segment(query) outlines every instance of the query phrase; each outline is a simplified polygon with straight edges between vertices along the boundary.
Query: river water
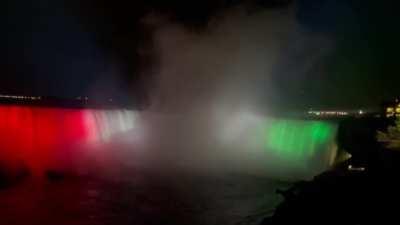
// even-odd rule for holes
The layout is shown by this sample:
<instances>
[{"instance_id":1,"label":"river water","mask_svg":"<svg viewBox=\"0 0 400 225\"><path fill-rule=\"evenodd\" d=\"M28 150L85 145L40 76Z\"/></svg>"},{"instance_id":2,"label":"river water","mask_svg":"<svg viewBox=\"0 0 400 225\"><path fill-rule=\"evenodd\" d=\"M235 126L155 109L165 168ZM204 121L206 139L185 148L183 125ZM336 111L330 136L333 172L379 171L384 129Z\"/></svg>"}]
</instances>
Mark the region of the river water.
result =
<instances>
[{"instance_id":1,"label":"river water","mask_svg":"<svg viewBox=\"0 0 400 225\"><path fill-rule=\"evenodd\" d=\"M282 199L274 191L290 187L290 181L310 178L329 167L336 152L335 139L336 125L327 122L294 120L270 118L248 112L219 115L165 115L142 113L124 110L75 110L11 106L1 106L0 111L0 163L10 174L16 174L20 168L27 168L33 175L21 183L0 190L0 225L100 224L132 224L139 225L166 224L183 225L258 224L265 216L270 215ZM61 171L67 176L57 179L48 179L45 172L49 170Z\"/></svg>"},{"instance_id":2,"label":"river water","mask_svg":"<svg viewBox=\"0 0 400 225\"><path fill-rule=\"evenodd\" d=\"M59 180L52 181L46 180L27 180L11 188L0 190L1 219L0 225L58 224L62 225L107 224L134 224L138 225L161 224L180 224L184 225L193 224L215 225L220 224L258 224L265 216L270 214L282 198L275 193L275 189L288 187L289 183L274 181L264 178L232 174L218 175L171 173L162 175L158 173L137 171L111 178L89 177L69 177Z\"/></svg>"}]
</instances>

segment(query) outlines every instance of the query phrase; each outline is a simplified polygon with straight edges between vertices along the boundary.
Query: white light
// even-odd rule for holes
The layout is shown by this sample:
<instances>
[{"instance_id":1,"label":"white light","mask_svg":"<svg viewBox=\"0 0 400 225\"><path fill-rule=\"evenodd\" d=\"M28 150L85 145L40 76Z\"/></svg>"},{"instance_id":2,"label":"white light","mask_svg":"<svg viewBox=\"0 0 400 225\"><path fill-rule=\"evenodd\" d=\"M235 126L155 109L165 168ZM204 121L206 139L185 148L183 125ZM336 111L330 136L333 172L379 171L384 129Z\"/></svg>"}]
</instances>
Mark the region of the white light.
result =
<instances>
[{"instance_id":1,"label":"white light","mask_svg":"<svg viewBox=\"0 0 400 225\"><path fill-rule=\"evenodd\" d=\"M352 165L348 165L348 169L351 170L352 169Z\"/></svg>"},{"instance_id":2,"label":"white light","mask_svg":"<svg viewBox=\"0 0 400 225\"><path fill-rule=\"evenodd\" d=\"M0 95L0 98L13 99L20 99L33 100L37 100L42 98L40 97L30 96L26 96L10 95Z\"/></svg>"},{"instance_id":3,"label":"white light","mask_svg":"<svg viewBox=\"0 0 400 225\"><path fill-rule=\"evenodd\" d=\"M365 167L353 167L352 165L348 165L348 170L353 171L365 171Z\"/></svg>"}]
</instances>

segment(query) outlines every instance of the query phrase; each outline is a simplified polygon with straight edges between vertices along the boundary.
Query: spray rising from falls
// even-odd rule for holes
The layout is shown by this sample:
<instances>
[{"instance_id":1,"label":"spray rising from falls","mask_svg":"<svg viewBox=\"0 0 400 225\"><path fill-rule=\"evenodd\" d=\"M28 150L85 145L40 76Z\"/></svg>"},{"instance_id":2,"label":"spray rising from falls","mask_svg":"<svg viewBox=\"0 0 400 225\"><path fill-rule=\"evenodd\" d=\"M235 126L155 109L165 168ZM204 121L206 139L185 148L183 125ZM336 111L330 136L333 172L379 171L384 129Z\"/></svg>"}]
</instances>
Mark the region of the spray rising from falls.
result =
<instances>
[{"instance_id":1,"label":"spray rising from falls","mask_svg":"<svg viewBox=\"0 0 400 225\"><path fill-rule=\"evenodd\" d=\"M141 51L155 56L157 64L152 65L153 79L149 85L150 107L140 112L121 110L78 110L8 106L0 107L0 153L3 162L13 165L23 162L32 170L39 173L55 165L72 164L71 169L81 156L98 159L114 158L118 165L142 161L154 167L174 167L185 171L193 169L209 172L228 171L254 173L282 178L296 178L313 176L329 166L335 153L335 141L336 125L327 122L294 120L283 118L274 118L267 116L273 108L285 106L282 96L291 87L300 86L306 82L305 75L325 52L328 42L320 36L305 31L297 21L293 8L277 10L263 10L251 13L240 7L229 9L212 19L204 29L196 32L162 16L153 15L143 19L144 25L152 28L153 38L152 49ZM122 136L127 138L123 145L117 143ZM282 76L288 86L282 86ZM138 151L143 157L137 158Z\"/></svg>"},{"instance_id":2,"label":"spray rising from falls","mask_svg":"<svg viewBox=\"0 0 400 225\"><path fill-rule=\"evenodd\" d=\"M336 126L328 122L294 120L268 117L269 113L289 105L299 105L298 99L283 98L287 92L292 91L289 87L298 88L307 82L306 74L330 48L330 42L326 38L306 31L296 19L296 13L293 7L276 10L259 10L252 13L240 6L235 8L228 9L211 19L202 30L193 30L163 16L152 15L142 21L154 31L152 51L158 60L153 70L155 74L151 87L151 105L148 110L150 115L142 118L151 131L150 139L154 138L152 149L169 162L184 164L185 168L196 167L210 171L234 170L238 171L287 177L309 177L320 172L328 166L335 151L335 143Z\"/></svg>"}]
</instances>

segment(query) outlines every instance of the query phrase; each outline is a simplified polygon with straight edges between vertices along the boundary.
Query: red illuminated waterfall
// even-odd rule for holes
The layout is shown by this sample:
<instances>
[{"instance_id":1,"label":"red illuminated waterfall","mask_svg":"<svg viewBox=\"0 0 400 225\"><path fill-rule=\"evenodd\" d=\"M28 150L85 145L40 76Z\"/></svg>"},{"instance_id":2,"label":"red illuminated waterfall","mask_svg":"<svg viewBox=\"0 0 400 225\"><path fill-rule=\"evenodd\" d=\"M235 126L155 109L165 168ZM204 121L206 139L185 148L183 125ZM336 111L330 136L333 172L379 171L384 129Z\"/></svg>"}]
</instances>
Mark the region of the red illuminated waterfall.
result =
<instances>
[{"instance_id":1,"label":"red illuminated waterfall","mask_svg":"<svg viewBox=\"0 0 400 225\"><path fill-rule=\"evenodd\" d=\"M84 144L109 137L114 132L120 132L130 128L129 125L133 121L129 115L129 112L121 110L109 110L67 109L21 106L0 106L0 166L11 168L18 166L23 165L30 169L34 173L42 173L44 169L53 166L55 158L65 161L70 161L79 154Z\"/></svg>"}]
</instances>

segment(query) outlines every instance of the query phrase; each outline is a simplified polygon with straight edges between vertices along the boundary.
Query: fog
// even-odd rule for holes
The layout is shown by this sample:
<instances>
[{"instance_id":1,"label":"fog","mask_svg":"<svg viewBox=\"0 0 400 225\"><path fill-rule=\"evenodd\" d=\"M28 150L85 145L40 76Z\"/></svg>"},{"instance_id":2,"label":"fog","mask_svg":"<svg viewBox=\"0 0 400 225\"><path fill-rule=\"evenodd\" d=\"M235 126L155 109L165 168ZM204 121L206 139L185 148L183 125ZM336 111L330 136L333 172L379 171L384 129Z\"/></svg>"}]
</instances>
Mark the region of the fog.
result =
<instances>
[{"instance_id":1,"label":"fog","mask_svg":"<svg viewBox=\"0 0 400 225\"><path fill-rule=\"evenodd\" d=\"M138 113L138 129L132 132L137 147L133 147L152 160L150 164L155 167L172 168L187 171L191 170L212 173L232 172L257 174L285 179L310 177L329 167L336 150L334 140L336 126L331 124L329 137L317 146L318 151L298 159L289 159L276 154L276 149L268 149L268 127L287 119L268 116L271 112L288 104L279 99L287 90L283 90L274 83L275 77L285 77L292 83L306 83L305 74L330 50L331 41L323 36L304 30L296 20L294 6L285 9L253 11L241 6L228 9L212 18L204 28L195 29L185 27L166 15L152 13L142 19L142 23L152 31L152 45L143 52L152 55L154 60L148 72L148 87L150 99L149 107ZM302 130L314 122L303 122L288 120L291 125L285 130L291 135L301 135ZM300 134L292 131L300 127ZM290 141L293 137L282 136ZM293 98L292 103L297 104Z\"/></svg>"},{"instance_id":2,"label":"fog","mask_svg":"<svg viewBox=\"0 0 400 225\"><path fill-rule=\"evenodd\" d=\"M152 32L151 44L139 54L151 55L152 60L146 72L148 77L146 85L149 95L149 106L143 109L86 110L36 109L27 107L1 108L5 118L24 119L17 123L2 123L1 130L3 138L3 161L23 161L37 176L48 170L66 170L86 174L91 172L102 175L121 171L127 169L147 168L157 172L180 171L211 174L230 173L252 174L283 179L294 179L309 178L325 169L332 164L336 151L335 137L337 125L326 122L304 121L285 118L284 108L289 103L298 104L295 98L288 102L281 97L287 90L275 84L276 77L283 77L299 85L307 81L304 75L330 50L331 42L327 38L303 29L296 20L294 7L283 9L253 11L241 6L228 9L213 17L206 27L195 29L185 27L166 15L153 13L142 18L142 24ZM16 145L17 151L12 150L14 143L8 139L10 135L19 142L29 137L29 145ZM42 124L42 128L33 126L38 123ZM18 136L21 132L27 134Z\"/></svg>"}]
</instances>

